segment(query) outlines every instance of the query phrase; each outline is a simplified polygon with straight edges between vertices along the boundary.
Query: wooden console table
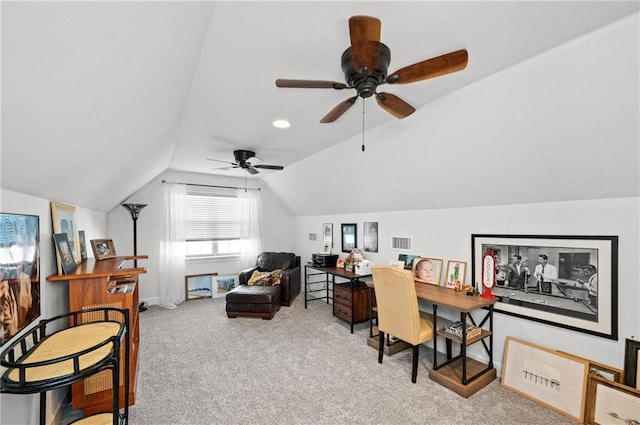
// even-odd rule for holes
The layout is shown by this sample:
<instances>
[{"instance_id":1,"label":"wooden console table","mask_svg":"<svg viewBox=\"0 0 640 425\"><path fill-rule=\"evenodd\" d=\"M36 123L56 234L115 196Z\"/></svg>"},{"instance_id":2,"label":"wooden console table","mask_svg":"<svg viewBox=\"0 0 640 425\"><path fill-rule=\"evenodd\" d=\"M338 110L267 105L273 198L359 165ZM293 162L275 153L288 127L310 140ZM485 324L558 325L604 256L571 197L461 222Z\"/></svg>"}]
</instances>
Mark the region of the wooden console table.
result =
<instances>
[{"instance_id":1,"label":"wooden console table","mask_svg":"<svg viewBox=\"0 0 640 425\"><path fill-rule=\"evenodd\" d=\"M137 373L137 365L139 341L139 302L138 275L146 273L146 268L136 267L125 267L125 263L129 261L148 258L148 256L125 256L97 261L93 259L89 259L81 263L72 274L64 275L52 275L47 277L48 282L68 282L69 288L69 307L71 312L85 309L110 307L129 310L129 337L130 342L129 365L129 384L128 393L129 405L134 405ZM83 380L72 385L72 401L74 409L83 409L85 415L91 415L99 412L112 410L112 388L110 371L104 371ZM124 385L120 384L120 400L124 400ZM120 356L124 356L124 346ZM94 318L88 318L89 322Z\"/></svg>"},{"instance_id":2,"label":"wooden console table","mask_svg":"<svg viewBox=\"0 0 640 425\"><path fill-rule=\"evenodd\" d=\"M493 365L493 306L497 299L487 299L477 295L468 296L465 292L458 292L452 289L424 283L416 282L416 292L418 297L433 304L433 313L434 327L437 335L445 337L449 341L455 341L460 343L460 353L447 359L444 363L438 365L437 356L437 338L433 338L433 367L430 373L430 378L466 398L496 379L496 371ZM460 321L464 324L469 323L482 329L479 335L468 338L463 325L462 337L438 328L438 306L448 307L460 312ZM480 340L489 358L487 364L467 358L466 350L468 346ZM475 321L470 312L478 310L486 313L479 322ZM484 328L488 321L489 330ZM488 337L489 343L485 342Z\"/></svg>"},{"instance_id":3,"label":"wooden console table","mask_svg":"<svg viewBox=\"0 0 640 425\"><path fill-rule=\"evenodd\" d=\"M323 267L306 264L305 269L305 309L309 301L321 299L326 299L326 303L329 304L329 299L333 299L333 315L350 323L350 330L353 334L355 323L360 323L369 320L370 316L370 304L369 289L365 283L359 280L373 275L367 274L362 275L339 268L335 267ZM325 288L318 290L308 290L308 284L319 283L323 281L309 282L309 277L323 273L324 277ZM310 293L326 290L326 297L314 297L308 298ZM336 276L349 281L344 283L336 283ZM309 269L316 270L321 273L309 273ZM328 294L331 290L333 293L333 298Z\"/></svg>"}]
</instances>

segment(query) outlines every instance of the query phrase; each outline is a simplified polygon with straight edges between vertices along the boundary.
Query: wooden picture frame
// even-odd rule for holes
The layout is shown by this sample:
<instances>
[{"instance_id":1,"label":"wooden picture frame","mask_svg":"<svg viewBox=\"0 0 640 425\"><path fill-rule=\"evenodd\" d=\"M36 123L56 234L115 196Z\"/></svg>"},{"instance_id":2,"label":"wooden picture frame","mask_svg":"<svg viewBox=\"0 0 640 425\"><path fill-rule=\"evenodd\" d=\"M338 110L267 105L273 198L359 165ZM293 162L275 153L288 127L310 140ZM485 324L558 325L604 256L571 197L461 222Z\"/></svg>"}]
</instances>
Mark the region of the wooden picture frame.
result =
<instances>
[{"instance_id":1,"label":"wooden picture frame","mask_svg":"<svg viewBox=\"0 0 640 425\"><path fill-rule=\"evenodd\" d=\"M502 386L518 393L580 422L585 418L585 401L589 364L587 360L512 337L506 337L502 378L501 382Z\"/></svg>"},{"instance_id":2,"label":"wooden picture frame","mask_svg":"<svg viewBox=\"0 0 640 425\"><path fill-rule=\"evenodd\" d=\"M78 229L78 223L76 211L76 207L74 206L56 202L51 202L52 223L53 227L53 234L63 233L67 233L68 242L76 264L81 263L81 256ZM60 257L56 252L58 272L60 275L63 271Z\"/></svg>"},{"instance_id":3,"label":"wooden picture frame","mask_svg":"<svg viewBox=\"0 0 640 425\"><path fill-rule=\"evenodd\" d=\"M341 251L345 253L350 253L353 249L357 248L357 223L347 223L345 224L341 224L341 240L342 244Z\"/></svg>"},{"instance_id":4,"label":"wooden picture frame","mask_svg":"<svg viewBox=\"0 0 640 425\"><path fill-rule=\"evenodd\" d=\"M186 301L203 298L212 298L214 285L213 283L218 274L216 273L204 273L206 274L185 275L185 299Z\"/></svg>"},{"instance_id":5,"label":"wooden picture frame","mask_svg":"<svg viewBox=\"0 0 640 425\"><path fill-rule=\"evenodd\" d=\"M66 233L58 233L53 235L57 253L60 258L62 270L65 275L72 273L76 268L76 262L68 240L68 237Z\"/></svg>"},{"instance_id":6,"label":"wooden picture frame","mask_svg":"<svg viewBox=\"0 0 640 425\"><path fill-rule=\"evenodd\" d=\"M117 255L115 247L111 239L94 239L90 241L91 243L93 253L96 260L102 260L111 258L115 258Z\"/></svg>"},{"instance_id":7,"label":"wooden picture frame","mask_svg":"<svg viewBox=\"0 0 640 425\"><path fill-rule=\"evenodd\" d=\"M418 257L413 258L412 270L414 275L414 280L421 282L437 285L440 285L442 273L443 263L442 259L427 257ZM425 268L425 263L428 266Z\"/></svg>"},{"instance_id":8,"label":"wooden picture frame","mask_svg":"<svg viewBox=\"0 0 640 425\"><path fill-rule=\"evenodd\" d=\"M635 424L640 423L640 390L607 379L596 375L590 375L588 383L587 406L584 424L589 425L630 424Z\"/></svg>"},{"instance_id":9,"label":"wooden picture frame","mask_svg":"<svg viewBox=\"0 0 640 425\"><path fill-rule=\"evenodd\" d=\"M465 285L467 262L463 261L453 260L448 260L447 264L447 268L445 278L445 286L449 288L460 288Z\"/></svg>"},{"instance_id":10,"label":"wooden picture frame","mask_svg":"<svg viewBox=\"0 0 640 425\"><path fill-rule=\"evenodd\" d=\"M521 266L529 269L529 273L521 284L508 286L495 285L491 291L497 300L493 311L521 318L614 340L618 340L618 236L559 236L471 234L472 266L472 284L481 281L483 255L488 249L496 254L496 269L508 267L515 256L521 256ZM538 260L545 256L548 260L545 266L545 277L541 283L537 280L538 268L544 264ZM555 275L550 277L549 272Z\"/></svg>"},{"instance_id":11,"label":"wooden picture frame","mask_svg":"<svg viewBox=\"0 0 640 425\"><path fill-rule=\"evenodd\" d=\"M640 390L640 341L632 338L626 338L625 343L624 375L624 384L626 385Z\"/></svg>"}]
</instances>

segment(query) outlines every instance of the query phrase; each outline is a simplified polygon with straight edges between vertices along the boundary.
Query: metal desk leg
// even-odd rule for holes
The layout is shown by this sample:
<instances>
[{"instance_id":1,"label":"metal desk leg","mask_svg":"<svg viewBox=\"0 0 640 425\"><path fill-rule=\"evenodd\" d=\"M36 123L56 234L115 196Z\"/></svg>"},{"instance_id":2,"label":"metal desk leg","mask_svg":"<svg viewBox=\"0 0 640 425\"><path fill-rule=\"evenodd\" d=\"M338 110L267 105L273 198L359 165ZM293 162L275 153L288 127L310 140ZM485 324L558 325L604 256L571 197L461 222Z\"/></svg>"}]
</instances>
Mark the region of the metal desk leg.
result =
<instances>
[{"instance_id":1,"label":"metal desk leg","mask_svg":"<svg viewBox=\"0 0 640 425\"><path fill-rule=\"evenodd\" d=\"M437 359L437 336L435 333L437 329L437 305L433 303L433 314L434 328L433 349L433 368L434 370L438 368Z\"/></svg>"}]
</instances>

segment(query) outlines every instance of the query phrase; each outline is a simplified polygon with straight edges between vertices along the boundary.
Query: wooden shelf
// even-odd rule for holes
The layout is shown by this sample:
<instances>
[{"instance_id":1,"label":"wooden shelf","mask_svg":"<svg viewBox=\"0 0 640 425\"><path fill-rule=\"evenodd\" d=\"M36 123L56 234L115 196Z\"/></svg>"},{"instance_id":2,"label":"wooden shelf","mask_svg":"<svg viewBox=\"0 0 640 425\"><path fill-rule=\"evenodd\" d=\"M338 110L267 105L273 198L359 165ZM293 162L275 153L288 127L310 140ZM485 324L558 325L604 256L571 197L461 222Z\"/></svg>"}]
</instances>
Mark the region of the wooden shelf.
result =
<instances>
[{"instance_id":1,"label":"wooden shelf","mask_svg":"<svg viewBox=\"0 0 640 425\"><path fill-rule=\"evenodd\" d=\"M496 379L496 368L491 368L486 372L470 382L466 384L462 384L462 361L459 359L436 370L431 369L429 373L430 379L466 398L469 397ZM467 376L473 376L488 368L487 365L473 359L467 358L466 360Z\"/></svg>"},{"instance_id":2,"label":"wooden shelf","mask_svg":"<svg viewBox=\"0 0 640 425\"><path fill-rule=\"evenodd\" d=\"M470 345L491 335L492 334L489 330L481 329L481 333L472 337L467 337L466 346ZM444 330L438 330L436 335L442 336L448 339L450 339L459 343L462 343L462 337Z\"/></svg>"}]
</instances>

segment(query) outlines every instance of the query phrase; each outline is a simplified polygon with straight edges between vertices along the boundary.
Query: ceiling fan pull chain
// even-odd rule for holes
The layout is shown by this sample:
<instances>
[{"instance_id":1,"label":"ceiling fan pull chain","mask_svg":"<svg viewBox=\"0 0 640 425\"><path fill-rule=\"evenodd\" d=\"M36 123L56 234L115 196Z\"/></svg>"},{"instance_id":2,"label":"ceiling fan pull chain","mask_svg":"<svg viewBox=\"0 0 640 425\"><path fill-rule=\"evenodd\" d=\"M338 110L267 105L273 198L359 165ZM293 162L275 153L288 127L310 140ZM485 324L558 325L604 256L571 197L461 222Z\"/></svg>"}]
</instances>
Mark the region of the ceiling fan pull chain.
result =
<instances>
[{"instance_id":1,"label":"ceiling fan pull chain","mask_svg":"<svg viewBox=\"0 0 640 425\"><path fill-rule=\"evenodd\" d=\"M362 118L362 152L366 151L365 150L365 140L364 142L365 134L364 136L365 128L365 105L366 101L364 98L362 102L363 107Z\"/></svg>"}]
</instances>

